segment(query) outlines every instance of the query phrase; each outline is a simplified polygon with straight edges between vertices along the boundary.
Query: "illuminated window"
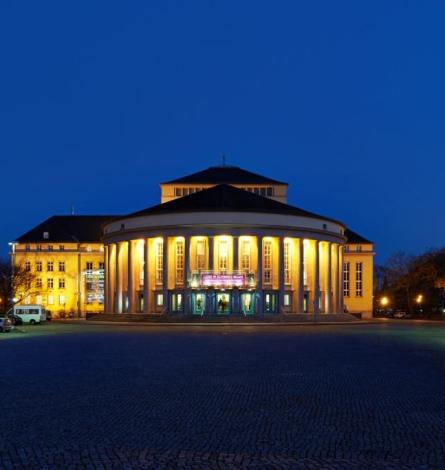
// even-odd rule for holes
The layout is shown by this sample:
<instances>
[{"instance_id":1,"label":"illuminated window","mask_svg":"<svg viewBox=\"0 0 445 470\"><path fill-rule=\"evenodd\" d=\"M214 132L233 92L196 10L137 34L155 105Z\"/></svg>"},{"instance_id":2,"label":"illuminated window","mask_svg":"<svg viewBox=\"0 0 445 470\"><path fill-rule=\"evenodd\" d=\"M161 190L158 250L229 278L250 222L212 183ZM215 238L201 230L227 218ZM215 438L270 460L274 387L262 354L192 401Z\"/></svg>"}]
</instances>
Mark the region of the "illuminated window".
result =
<instances>
[{"instance_id":1,"label":"illuminated window","mask_svg":"<svg viewBox=\"0 0 445 470\"><path fill-rule=\"evenodd\" d=\"M175 261L176 285L183 285L184 281L184 240L176 240L175 245Z\"/></svg>"},{"instance_id":2,"label":"illuminated window","mask_svg":"<svg viewBox=\"0 0 445 470\"><path fill-rule=\"evenodd\" d=\"M287 307L291 306L291 298L290 294L284 294L284 297L283 302L285 307Z\"/></svg>"},{"instance_id":3,"label":"illuminated window","mask_svg":"<svg viewBox=\"0 0 445 470\"><path fill-rule=\"evenodd\" d=\"M356 265L356 296L358 297L362 297L363 293L363 267L363 263L361 262L357 262Z\"/></svg>"},{"instance_id":4,"label":"illuminated window","mask_svg":"<svg viewBox=\"0 0 445 470\"><path fill-rule=\"evenodd\" d=\"M47 304L49 305L53 305L54 303L54 296L52 295L48 295L47 300Z\"/></svg>"},{"instance_id":5,"label":"illuminated window","mask_svg":"<svg viewBox=\"0 0 445 470\"><path fill-rule=\"evenodd\" d=\"M28 261L26 261L25 264L25 271L29 272L30 270L31 272L31 263Z\"/></svg>"},{"instance_id":6,"label":"illuminated window","mask_svg":"<svg viewBox=\"0 0 445 470\"><path fill-rule=\"evenodd\" d=\"M47 281L47 287L48 289L52 289L54 285L54 283L53 278L48 278Z\"/></svg>"},{"instance_id":7,"label":"illuminated window","mask_svg":"<svg viewBox=\"0 0 445 470\"><path fill-rule=\"evenodd\" d=\"M158 293L156 296L156 306L163 306L163 294Z\"/></svg>"},{"instance_id":8,"label":"illuminated window","mask_svg":"<svg viewBox=\"0 0 445 470\"><path fill-rule=\"evenodd\" d=\"M155 281L157 285L162 285L163 281L163 241L159 239L156 243L155 248Z\"/></svg>"},{"instance_id":9,"label":"illuminated window","mask_svg":"<svg viewBox=\"0 0 445 470\"><path fill-rule=\"evenodd\" d=\"M265 240L263 247L263 283L266 285L272 285L272 242L269 240Z\"/></svg>"},{"instance_id":10,"label":"illuminated window","mask_svg":"<svg viewBox=\"0 0 445 470\"><path fill-rule=\"evenodd\" d=\"M59 278L58 285L59 289L64 289L65 287L65 279L63 278Z\"/></svg>"},{"instance_id":11,"label":"illuminated window","mask_svg":"<svg viewBox=\"0 0 445 470\"><path fill-rule=\"evenodd\" d=\"M42 263L41 261L37 261L36 264L36 270L37 272L41 272L42 270Z\"/></svg>"},{"instance_id":12,"label":"illuminated window","mask_svg":"<svg viewBox=\"0 0 445 470\"><path fill-rule=\"evenodd\" d=\"M42 303L42 295L36 295L36 304L41 305Z\"/></svg>"},{"instance_id":13,"label":"illuminated window","mask_svg":"<svg viewBox=\"0 0 445 470\"><path fill-rule=\"evenodd\" d=\"M59 305L65 305L65 295L60 295L59 298Z\"/></svg>"},{"instance_id":14,"label":"illuminated window","mask_svg":"<svg viewBox=\"0 0 445 470\"><path fill-rule=\"evenodd\" d=\"M47 271L50 272L54 271L54 263L52 261L48 261L50 262L47 262Z\"/></svg>"},{"instance_id":15,"label":"illuminated window","mask_svg":"<svg viewBox=\"0 0 445 470\"><path fill-rule=\"evenodd\" d=\"M198 239L196 243L196 268L199 270L204 270L206 267L206 250L205 239Z\"/></svg>"},{"instance_id":16,"label":"illuminated window","mask_svg":"<svg viewBox=\"0 0 445 470\"><path fill-rule=\"evenodd\" d=\"M60 261L59 264L59 271L61 272L65 272L65 263L64 261Z\"/></svg>"},{"instance_id":17,"label":"illuminated window","mask_svg":"<svg viewBox=\"0 0 445 470\"><path fill-rule=\"evenodd\" d=\"M284 281L285 285L290 285L291 283L291 241L289 240L285 240L284 243Z\"/></svg>"},{"instance_id":18,"label":"illuminated window","mask_svg":"<svg viewBox=\"0 0 445 470\"><path fill-rule=\"evenodd\" d=\"M219 272L223 272L227 271L228 265L228 241L225 239L221 239L219 242Z\"/></svg>"},{"instance_id":19,"label":"illuminated window","mask_svg":"<svg viewBox=\"0 0 445 470\"><path fill-rule=\"evenodd\" d=\"M349 297L350 293L350 265L349 261L344 263L343 274L343 293L345 297Z\"/></svg>"},{"instance_id":20,"label":"illuminated window","mask_svg":"<svg viewBox=\"0 0 445 470\"><path fill-rule=\"evenodd\" d=\"M43 232L43 239L49 239L49 232Z\"/></svg>"},{"instance_id":21,"label":"illuminated window","mask_svg":"<svg viewBox=\"0 0 445 470\"><path fill-rule=\"evenodd\" d=\"M241 241L241 270L245 271L247 273L251 271L251 244L249 239L242 238Z\"/></svg>"}]
</instances>

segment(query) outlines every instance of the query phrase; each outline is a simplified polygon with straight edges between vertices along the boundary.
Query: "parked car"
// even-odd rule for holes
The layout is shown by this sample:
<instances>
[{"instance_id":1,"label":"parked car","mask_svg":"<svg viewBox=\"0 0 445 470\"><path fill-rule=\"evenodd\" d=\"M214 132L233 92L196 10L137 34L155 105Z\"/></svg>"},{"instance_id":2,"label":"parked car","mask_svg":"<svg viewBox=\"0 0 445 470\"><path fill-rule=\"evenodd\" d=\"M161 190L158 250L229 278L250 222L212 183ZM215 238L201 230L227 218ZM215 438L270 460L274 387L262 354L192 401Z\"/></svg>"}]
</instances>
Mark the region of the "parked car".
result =
<instances>
[{"instance_id":1,"label":"parked car","mask_svg":"<svg viewBox=\"0 0 445 470\"><path fill-rule=\"evenodd\" d=\"M405 318L408 316L404 310L396 310L394 314L394 318L398 319Z\"/></svg>"},{"instance_id":2,"label":"parked car","mask_svg":"<svg viewBox=\"0 0 445 470\"><path fill-rule=\"evenodd\" d=\"M3 332L10 332L12 327L12 324L10 319L6 316L0 316L0 331Z\"/></svg>"}]
</instances>

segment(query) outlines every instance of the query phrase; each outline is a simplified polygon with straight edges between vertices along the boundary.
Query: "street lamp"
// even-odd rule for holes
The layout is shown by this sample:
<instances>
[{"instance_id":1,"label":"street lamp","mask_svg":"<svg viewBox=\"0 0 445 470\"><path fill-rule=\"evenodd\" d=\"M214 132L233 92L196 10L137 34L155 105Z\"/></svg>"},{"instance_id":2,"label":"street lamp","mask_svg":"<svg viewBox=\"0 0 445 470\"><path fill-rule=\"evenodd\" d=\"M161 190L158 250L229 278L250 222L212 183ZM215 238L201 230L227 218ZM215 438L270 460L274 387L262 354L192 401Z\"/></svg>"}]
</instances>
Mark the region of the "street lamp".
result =
<instances>
[{"instance_id":1,"label":"street lamp","mask_svg":"<svg viewBox=\"0 0 445 470\"><path fill-rule=\"evenodd\" d=\"M381 306L385 308L389 305L389 301L388 297L385 296L381 298L380 301Z\"/></svg>"},{"instance_id":2,"label":"street lamp","mask_svg":"<svg viewBox=\"0 0 445 470\"><path fill-rule=\"evenodd\" d=\"M415 299L417 304L420 305L423 301L423 296L424 295L420 294L415 298L417 299Z\"/></svg>"}]
</instances>

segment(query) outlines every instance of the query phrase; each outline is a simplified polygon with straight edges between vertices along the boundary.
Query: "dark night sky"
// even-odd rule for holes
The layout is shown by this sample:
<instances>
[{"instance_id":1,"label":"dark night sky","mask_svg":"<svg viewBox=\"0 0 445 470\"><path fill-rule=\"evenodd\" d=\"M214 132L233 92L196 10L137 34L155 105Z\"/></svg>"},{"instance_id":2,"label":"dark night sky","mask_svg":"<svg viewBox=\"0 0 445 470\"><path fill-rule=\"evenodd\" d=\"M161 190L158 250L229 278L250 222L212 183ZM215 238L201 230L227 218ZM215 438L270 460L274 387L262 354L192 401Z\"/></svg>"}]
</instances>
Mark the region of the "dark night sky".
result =
<instances>
[{"instance_id":1,"label":"dark night sky","mask_svg":"<svg viewBox=\"0 0 445 470\"><path fill-rule=\"evenodd\" d=\"M0 76L0 130L2 223L0 229L0 254L6 254L8 242L52 214L68 214L73 200L78 214L127 213L159 202L159 183L219 163L221 154L226 154L229 163L291 183L289 203L339 219L375 242L379 262L398 249L417 253L429 247L445 246L445 219L443 210L445 75L444 56L445 34L445 3L437 1L281 1L108 1L44 2L3 0L0 6L1 71Z\"/></svg>"}]
</instances>

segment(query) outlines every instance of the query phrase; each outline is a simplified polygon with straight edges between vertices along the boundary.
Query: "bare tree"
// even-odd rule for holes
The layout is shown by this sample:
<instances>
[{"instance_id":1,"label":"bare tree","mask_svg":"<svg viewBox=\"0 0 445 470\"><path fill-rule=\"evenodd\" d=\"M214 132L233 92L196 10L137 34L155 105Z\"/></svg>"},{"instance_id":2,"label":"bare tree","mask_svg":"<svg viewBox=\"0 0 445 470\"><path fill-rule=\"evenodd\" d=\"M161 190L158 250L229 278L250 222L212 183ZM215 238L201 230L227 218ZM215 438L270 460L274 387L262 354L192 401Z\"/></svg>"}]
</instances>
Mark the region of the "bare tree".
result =
<instances>
[{"instance_id":1,"label":"bare tree","mask_svg":"<svg viewBox=\"0 0 445 470\"><path fill-rule=\"evenodd\" d=\"M29 296L38 293L36 290L35 279L35 274L28 269L27 269L26 265L20 264L13 266L8 259L0 259L0 311L6 312L13 303L21 303Z\"/></svg>"}]
</instances>

